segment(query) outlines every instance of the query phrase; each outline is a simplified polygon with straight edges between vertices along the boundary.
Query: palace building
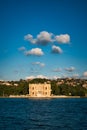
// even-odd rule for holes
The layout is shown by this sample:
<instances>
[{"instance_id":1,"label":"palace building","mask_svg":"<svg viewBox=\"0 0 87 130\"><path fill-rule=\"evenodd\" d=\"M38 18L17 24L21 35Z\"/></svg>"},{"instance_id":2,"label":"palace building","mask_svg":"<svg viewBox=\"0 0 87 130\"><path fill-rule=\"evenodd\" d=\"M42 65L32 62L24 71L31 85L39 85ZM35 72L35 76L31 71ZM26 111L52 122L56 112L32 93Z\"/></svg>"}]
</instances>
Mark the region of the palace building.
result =
<instances>
[{"instance_id":1,"label":"palace building","mask_svg":"<svg viewBox=\"0 0 87 130\"><path fill-rule=\"evenodd\" d=\"M51 96L51 84L45 83L41 84L43 83L40 83L36 84L29 84L29 95L32 97L47 97Z\"/></svg>"}]
</instances>

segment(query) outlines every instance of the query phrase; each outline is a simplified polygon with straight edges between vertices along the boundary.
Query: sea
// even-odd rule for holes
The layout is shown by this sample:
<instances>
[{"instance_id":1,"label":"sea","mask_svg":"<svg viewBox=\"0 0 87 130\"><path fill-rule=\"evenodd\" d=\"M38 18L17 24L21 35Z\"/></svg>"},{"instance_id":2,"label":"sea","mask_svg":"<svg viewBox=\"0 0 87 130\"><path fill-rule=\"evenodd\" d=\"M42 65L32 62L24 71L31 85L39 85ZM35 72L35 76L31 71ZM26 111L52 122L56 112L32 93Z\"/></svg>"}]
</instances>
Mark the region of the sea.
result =
<instances>
[{"instance_id":1,"label":"sea","mask_svg":"<svg viewBox=\"0 0 87 130\"><path fill-rule=\"evenodd\" d=\"M61 98L49 99L51 98L43 99L39 98L37 99L31 98L33 99L23 98L0 98L0 130L87 130L87 98Z\"/></svg>"}]
</instances>

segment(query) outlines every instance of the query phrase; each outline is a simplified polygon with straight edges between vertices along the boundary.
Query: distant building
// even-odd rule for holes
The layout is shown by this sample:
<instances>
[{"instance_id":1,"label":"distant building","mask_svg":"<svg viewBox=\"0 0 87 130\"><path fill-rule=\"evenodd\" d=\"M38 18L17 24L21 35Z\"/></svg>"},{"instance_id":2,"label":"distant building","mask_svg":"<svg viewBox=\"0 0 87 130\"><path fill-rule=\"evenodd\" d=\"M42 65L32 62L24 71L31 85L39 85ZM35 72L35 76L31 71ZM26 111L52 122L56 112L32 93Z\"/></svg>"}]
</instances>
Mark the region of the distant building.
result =
<instances>
[{"instance_id":1,"label":"distant building","mask_svg":"<svg viewBox=\"0 0 87 130\"><path fill-rule=\"evenodd\" d=\"M47 83L42 83L44 84L40 83L38 84L29 84L29 95L32 97L47 97L51 96L51 84Z\"/></svg>"},{"instance_id":2,"label":"distant building","mask_svg":"<svg viewBox=\"0 0 87 130\"><path fill-rule=\"evenodd\" d=\"M87 89L87 83L86 83L81 86Z\"/></svg>"},{"instance_id":3,"label":"distant building","mask_svg":"<svg viewBox=\"0 0 87 130\"><path fill-rule=\"evenodd\" d=\"M14 83L14 86L18 86L18 84Z\"/></svg>"}]
</instances>

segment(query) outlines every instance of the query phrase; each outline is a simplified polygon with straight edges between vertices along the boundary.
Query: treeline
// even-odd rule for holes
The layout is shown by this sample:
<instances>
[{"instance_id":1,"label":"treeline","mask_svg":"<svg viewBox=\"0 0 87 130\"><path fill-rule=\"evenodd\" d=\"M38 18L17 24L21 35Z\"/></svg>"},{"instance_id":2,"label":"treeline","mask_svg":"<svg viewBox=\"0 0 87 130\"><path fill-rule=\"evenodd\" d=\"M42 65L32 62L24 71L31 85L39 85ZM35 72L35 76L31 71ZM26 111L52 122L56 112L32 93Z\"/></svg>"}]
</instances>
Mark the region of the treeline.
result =
<instances>
[{"instance_id":1,"label":"treeline","mask_svg":"<svg viewBox=\"0 0 87 130\"><path fill-rule=\"evenodd\" d=\"M12 81L10 86L4 85L0 85L0 96L4 96L15 95L25 95L29 93L29 86L28 88L29 84L29 83L23 80L19 80L21 81L17 82L18 86L15 86L13 81Z\"/></svg>"},{"instance_id":2,"label":"treeline","mask_svg":"<svg viewBox=\"0 0 87 130\"><path fill-rule=\"evenodd\" d=\"M43 78L45 79L38 78L36 78L28 82L31 83L43 83L48 82L48 79ZM50 79L49 81L51 81Z\"/></svg>"},{"instance_id":3,"label":"treeline","mask_svg":"<svg viewBox=\"0 0 87 130\"><path fill-rule=\"evenodd\" d=\"M83 88L81 85L73 86L75 87L65 84L66 83L59 85L57 85L55 81L52 81L51 84L52 90L52 94L56 95L60 95L73 96L85 96L87 92L87 89Z\"/></svg>"},{"instance_id":4,"label":"treeline","mask_svg":"<svg viewBox=\"0 0 87 130\"><path fill-rule=\"evenodd\" d=\"M49 81L46 79L34 79L30 81L22 80L22 79L19 81L15 82L13 81L10 82L11 85L8 86L4 84L0 84L0 96L4 96L15 95L24 95L29 94L29 83L45 83L43 82L51 83L51 87L52 91L51 93L54 95L60 95L75 96L85 96L87 93L87 89L82 87L82 86L81 84L76 86L72 86L68 85L65 83L64 83L60 85L57 84L58 81L54 80L49 80ZM13 85L16 83L17 85L18 86Z\"/></svg>"}]
</instances>

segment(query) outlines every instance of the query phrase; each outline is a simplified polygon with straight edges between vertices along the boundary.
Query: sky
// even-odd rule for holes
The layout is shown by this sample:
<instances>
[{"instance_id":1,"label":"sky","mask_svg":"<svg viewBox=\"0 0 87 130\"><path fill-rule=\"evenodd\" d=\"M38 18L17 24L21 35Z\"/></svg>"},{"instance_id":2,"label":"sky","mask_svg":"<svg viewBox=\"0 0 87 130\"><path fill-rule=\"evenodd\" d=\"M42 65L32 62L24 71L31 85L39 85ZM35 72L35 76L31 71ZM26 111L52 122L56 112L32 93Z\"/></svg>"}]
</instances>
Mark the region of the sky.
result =
<instances>
[{"instance_id":1,"label":"sky","mask_svg":"<svg viewBox=\"0 0 87 130\"><path fill-rule=\"evenodd\" d=\"M51 79L71 77L78 78L86 78L87 80L87 0L0 0L0 80L17 80L31 78L51 78Z\"/></svg>"}]
</instances>

